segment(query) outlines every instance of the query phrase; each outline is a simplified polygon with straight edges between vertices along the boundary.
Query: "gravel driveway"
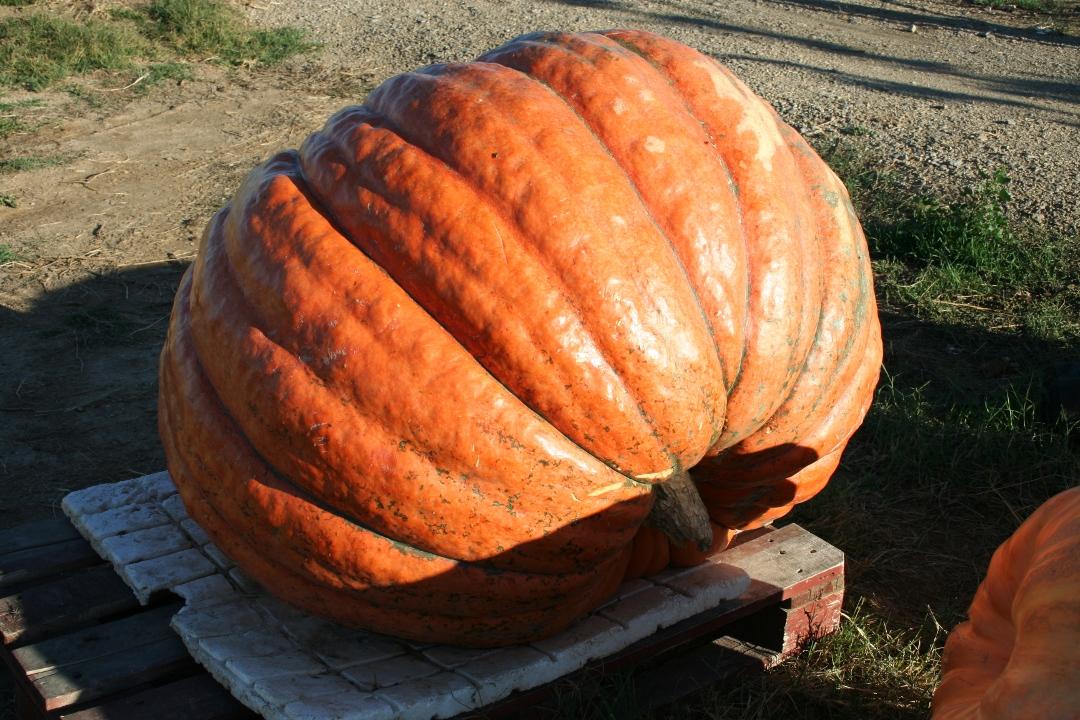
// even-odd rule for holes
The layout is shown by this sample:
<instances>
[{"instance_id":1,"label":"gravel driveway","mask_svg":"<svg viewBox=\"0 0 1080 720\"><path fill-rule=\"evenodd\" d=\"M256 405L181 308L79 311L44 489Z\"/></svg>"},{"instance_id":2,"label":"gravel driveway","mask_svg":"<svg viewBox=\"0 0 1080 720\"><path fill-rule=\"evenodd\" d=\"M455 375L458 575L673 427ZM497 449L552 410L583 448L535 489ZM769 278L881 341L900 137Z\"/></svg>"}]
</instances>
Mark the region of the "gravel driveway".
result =
<instances>
[{"instance_id":1,"label":"gravel driveway","mask_svg":"<svg viewBox=\"0 0 1080 720\"><path fill-rule=\"evenodd\" d=\"M581 30L617 27L643 28L668 35L719 58L772 103L786 120L808 135L837 130L867 135L883 160L947 186L974 182L981 173L1005 166L1013 180L1014 212L1066 233L1080 233L1080 206L1075 202L1080 178L1080 39L1039 25L1047 20L1030 14L994 12L953 3L855 1L849 2L758 0L621 2L617 0L550 0L546 2L385 0L285 0L249 10L253 20L264 25L292 24L307 28L325 45L318 60L367 74L377 80L430 63L465 61L520 34L540 30Z\"/></svg>"}]
</instances>

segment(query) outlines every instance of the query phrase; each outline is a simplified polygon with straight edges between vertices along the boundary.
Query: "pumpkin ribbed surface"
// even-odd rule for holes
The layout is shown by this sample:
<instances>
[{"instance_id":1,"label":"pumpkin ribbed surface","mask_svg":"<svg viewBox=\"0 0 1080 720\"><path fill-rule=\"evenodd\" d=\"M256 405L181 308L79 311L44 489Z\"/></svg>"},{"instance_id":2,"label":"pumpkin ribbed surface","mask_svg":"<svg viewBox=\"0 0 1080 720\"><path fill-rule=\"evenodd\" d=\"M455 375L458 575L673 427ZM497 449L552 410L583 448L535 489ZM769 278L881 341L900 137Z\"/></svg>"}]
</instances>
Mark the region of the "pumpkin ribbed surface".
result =
<instances>
[{"instance_id":1,"label":"pumpkin ribbed surface","mask_svg":"<svg viewBox=\"0 0 1080 720\"><path fill-rule=\"evenodd\" d=\"M526 35L468 64L435 66L389 79L361 105L338 112L296 152L281 153L256 170L205 231L198 259L179 289L161 365L160 426L170 470L191 513L240 566L290 602L345 622L419 639L477 645L518 642L554 632L609 596L622 578L703 557L696 547L673 546L645 521L653 505L653 485L690 472L713 522L714 549L726 543L731 531L767 522L822 489L867 408L879 370L881 343L865 241L841 183L801 138L720 64L689 48L646 32Z\"/></svg>"},{"instance_id":2,"label":"pumpkin ribbed surface","mask_svg":"<svg viewBox=\"0 0 1080 720\"><path fill-rule=\"evenodd\" d=\"M1074 720L1080 717L1080 486L1058 494L1043 504L994 552L985 578L977 590L968 612L969 620L956 627L947 639L942 664L942 680L933 698L933 720L1003 720L1017 718L1036 718L1048 720Z\"/></svg>"}]
</instances>

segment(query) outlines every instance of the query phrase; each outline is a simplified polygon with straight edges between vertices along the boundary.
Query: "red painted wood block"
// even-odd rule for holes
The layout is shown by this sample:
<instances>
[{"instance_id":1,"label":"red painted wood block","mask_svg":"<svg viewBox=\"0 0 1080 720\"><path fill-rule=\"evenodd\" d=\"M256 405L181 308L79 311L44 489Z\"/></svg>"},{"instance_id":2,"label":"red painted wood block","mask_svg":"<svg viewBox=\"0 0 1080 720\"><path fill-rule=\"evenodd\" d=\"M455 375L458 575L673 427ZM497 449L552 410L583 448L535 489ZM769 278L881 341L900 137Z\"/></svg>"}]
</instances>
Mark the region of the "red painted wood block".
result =
<instances>
[{"instance_id":1,"label":"red painted wood block","mask_svg":"<svg viewBox=\"0 0 1080 720\"><path fill-rule=\"evenodd\" d=\"M834 631L839 626L843 599L843 590L839 589L799 606L784 609L786 619L781 653L785 656L798 652L807 640L824 636Z\"/></svg>"}]
</instances>

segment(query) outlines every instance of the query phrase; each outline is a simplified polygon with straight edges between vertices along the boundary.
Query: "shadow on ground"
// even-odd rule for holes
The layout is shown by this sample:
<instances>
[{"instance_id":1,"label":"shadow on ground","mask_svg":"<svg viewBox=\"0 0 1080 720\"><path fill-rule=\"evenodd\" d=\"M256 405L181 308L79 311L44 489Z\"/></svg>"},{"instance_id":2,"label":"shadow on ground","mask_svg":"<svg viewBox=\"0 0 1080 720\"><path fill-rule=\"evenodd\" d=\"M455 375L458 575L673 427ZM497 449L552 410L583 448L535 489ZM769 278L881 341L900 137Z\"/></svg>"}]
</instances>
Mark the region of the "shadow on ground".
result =
<instances>
[{"instance_id":1,"label":"shadow on ground","mask_svg":"<svg viewBox=\"0 0 1080 720\"><path fill-rule=\"evenodd\" d=\"M156 429L157 358L165 336L173 295L186 265L180 262L106 272L42 294L28 311L20 312L0 306L0 372L6 380L0 391L0 521L3 528L59 512L59 500L68 491L103 482L116 481L160 470L165 464Z\"/></svg>"},{"instance_id":2,"label":"shadow on ground","mask_svg":"<svg viewBox=\"0 0 1080 720\"><path fill-rule=\"evenodd\" d=\"M1050 367L1077 354L1075 346L964 325L933 322L902 314L883 313L887 374L875 404L829 488L781 522L797 521L848 553L849 604L863 597L894 627L920 627L927 609L947 628L960 619L994 549L1033 508L1080 475L1080 459L1074 447L1045 420L1043 378ZM172 297L186 265L177 263L109 272L47 293L25 313L0 308L0 369L9 380L0 396L0 443L4 447L1 500L5 526L55 513L62 494L76 488L160 470L164 464L155 424L157 357L164 338ZM783 690L807 705L806 717L829 717L830 708L863 704L864 688L830 689L822 697L796 687ZM919 717L898 707L883 707L866 716Z\"/></svg>"},{"instance_id":3,"label":"shadow on ground","mask_svg":"<svg viewBox=\"0 0 1080 720\"><path fill-rule=\"evenodd\" d=\"M726 11L701 8L669 0L661 3L667 10L645 10L626 0L546 0L553 3L614 11L638 20L699 27L722 33L776 41L838 56L856 57L905 74L905 79L847 72L824 66L756 55L726 55L725 60L732 59L769 64L820 74L847 85L911 97L1029 108L1038 107L1034 101L1043 100L1080 105L1080 82L1064 79L1052 73L1020 77L969 72L949 63L887 55L863 47L826 40L806 34L794 34L730 21ZM771 0L772 4L821 10L841 19L855 17L889 22L904 26L934 26L948 30L991 34L999 37L1074 47L1080 46L1080 38L1067 35L1041 34L1032 29L1018 28L978 19L930 12L894 3L899 9L873 8L847 3L822 0ZM972 90L967 91L938 87L934 77L959 82ZM1080 112L1060 110L1061 120L1080 127Z\"/></svg>"},{"instance_id":4,"label":"shadow on ground","mask_svg":"<svg viewBox=\"0 0 1080 720\"><path fill-rule=\"evenodd\" d=\"M796 509L792 517L848 553L848 583L855 596L864 596L902 627L917 627L928 609L948 629L961 619L995 549L1041 502L1073 485L1080 476L1080 450L1073 412L1078 387L1061 389L1059 369L1080 362L1080 347L1019 334L998 332L969 325L932 322L893 312L882 312L886 368L873 408L852 442L837 474L818 498Z\"/></svg>"}]
</instances>

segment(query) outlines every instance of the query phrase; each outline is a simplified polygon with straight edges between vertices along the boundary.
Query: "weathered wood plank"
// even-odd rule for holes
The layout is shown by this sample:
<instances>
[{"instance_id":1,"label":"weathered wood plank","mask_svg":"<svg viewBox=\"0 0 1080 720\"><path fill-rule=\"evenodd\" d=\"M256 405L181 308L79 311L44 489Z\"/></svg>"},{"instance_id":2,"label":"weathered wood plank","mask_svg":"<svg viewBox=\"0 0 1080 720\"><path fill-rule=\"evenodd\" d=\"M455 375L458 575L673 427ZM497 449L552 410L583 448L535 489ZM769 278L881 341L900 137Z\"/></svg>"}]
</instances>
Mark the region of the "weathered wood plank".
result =
<instances>
[{"instance_id":1,"label":"weathered wood plank","mask_svg":"<svg viewBox=\"0 0 1080 720\"><path fill-rule=\"evenodd\" d=\"M743 570L751 579L750 587L740 597L722 602L712 609L663 629L605 660L605 667L624 667L640 663L659 654L700 643L703 638L715 637L728 625L768 607L780 608L780 604L792 587L828 583L843 567L843 554L796 525L790 525L757 537L719 555L718 562ZM777 618L775 622L776 630L783 635L785 619ZM774 649L779 653L784 645L778 644Z\"/></svg>"},{"instance_id":2,"label":"weathered wood plank","mask_svg":"<svg viewBox=\"0 0 1080 720\"><path fill-rule=\"evenodd\" d=\"M111 566L103 564L69 574L47 583L30 587L0 600L0 640L5 647L28 643L52 634L57 634L94 620L138 607L138 603L132 592L115 573Z\"/></svg>"},{"instance_id":3,"label":"weathered wood plank","mask_svg":"<svg viewBox=\"0 0 1080 720\"><path fill-rule=\"evenodd\" d=\"M24 674L19 680L33 690L37 706L32 717L78 720L167 720L194 717L223 720L254 717L204 672L198 670L184 647L167 626L176 606L146 611L93 628L66 632L97 617L136 610L131 593L106 566L27 588L0 601L0 626L10 659L17 659ZM775 530L763 529L743 537L717 561L745 572L751 579L750 588L740 597L660 631L614 655L591 664L591 672L637 668L640 702L644 708L665 704L740 669L771 666L795 646L795 639L832 622L842 596L843 554L796 525ZM710 643L709 638L727 634L734 621L752 615L761 626L769 625L777 641L765 647L745 646L727 636ZM544 686L478 711L482 717L513 717L550 696L552 686ZM89 604L107 606L106 599L118 604L98 615L80 606L86 602L74 577L95 574L105 589ZM23 548L0 558L0 587L5 567L3 560L37 548ZM31 619L27 613L40 606L53 609ZM37 631L55 616L52 629ZM66 614L73 618L68 625L59 618ZM52 547L74 542L61 540ZM73 706L80 709L60 715ZM52 632L67 634L50 638Z\"/></svg>"},{"instance_id":4,"label":"weathered wood plank","mask_svg":"<svg viewBox=\"0 0 1080 720\"><path fill-rule=\"evenodd\" d=\"M180 638L173 636L157 640L127 651L70 664L34 675L31 682L43 702L46 711L58 710L76 703L89 701L196 668Z\"/></svg>"},{"instance_id":5,"label":"weathered wood plank","mask_svg":"<svg viewBox=\"0 0 1080 720\"><path fill-rule=\"evenodd\" d=\"M56 543L17 551L0 556L0 588L9 587L58 574L67 570L98 564L102 561L90 544L81 538Z\"/></svg>"},{"instance_id":6,"label":"weathered wood plank","mask_svg":"<svg viewBox=\"0 0 1080 720\"><path fill-rule=\"evenodd\" d=\"M169 626L169 620L182 607L178 604L170 604L106 623L20 647L12 651L12 655L27 676L32 678L40 674L64 669L68 666L137 650L143 646L165 638L176 637Z\"/></svg>"},{"instance_id":7,"label":"weathered wood plank","mask_svg":"<svg viewBox=\"0 0 1080 720\"><path fill-rule=\"evenodd\" d=\"M0 556L20 551L79 538L79 533L66 517L56 517L0 530Z\"/></svg>"},{"instance_id":8,"label":"weathered wood plank","mask_svg":"<svg viewBox=\"0 0 1080 720\"><path fill-rule=\"evenodd\" d=\"M724 636L714 641L669 658L657 664L652 664L635 675L634 691L638 706L644 709L654 709L663 707L739 673L764 670L772 660L773 654L767 650Z\"/></svg>"},{"instance_id":9,"label":"weathered wood plank","mask_svg":"<svg viewBox=\"0 0 1080 720\"><path fill-rule=\"evenodd\" d=\"M825 574L831 577L842 572L844 557L843 552L793 523L724 552L720 557L721 562L739 567L747 573L755 583L761 583L771 586L785 599L798 594L808 587L821 583Z\"/></svg>"},{"instance_id":10,"label":"weathered wood plank","mask_svg":"<svg viewBox=\"0 0 1080 720\"><path fill-rule=\"evenodd\" d=\"M230 695L228 691L208 674L203 672L194 676L145 690L135 694L70 713L60 715L61 720L172 720L245 720L257 718L254 714Z\"/></svg>"}]
</instances>

